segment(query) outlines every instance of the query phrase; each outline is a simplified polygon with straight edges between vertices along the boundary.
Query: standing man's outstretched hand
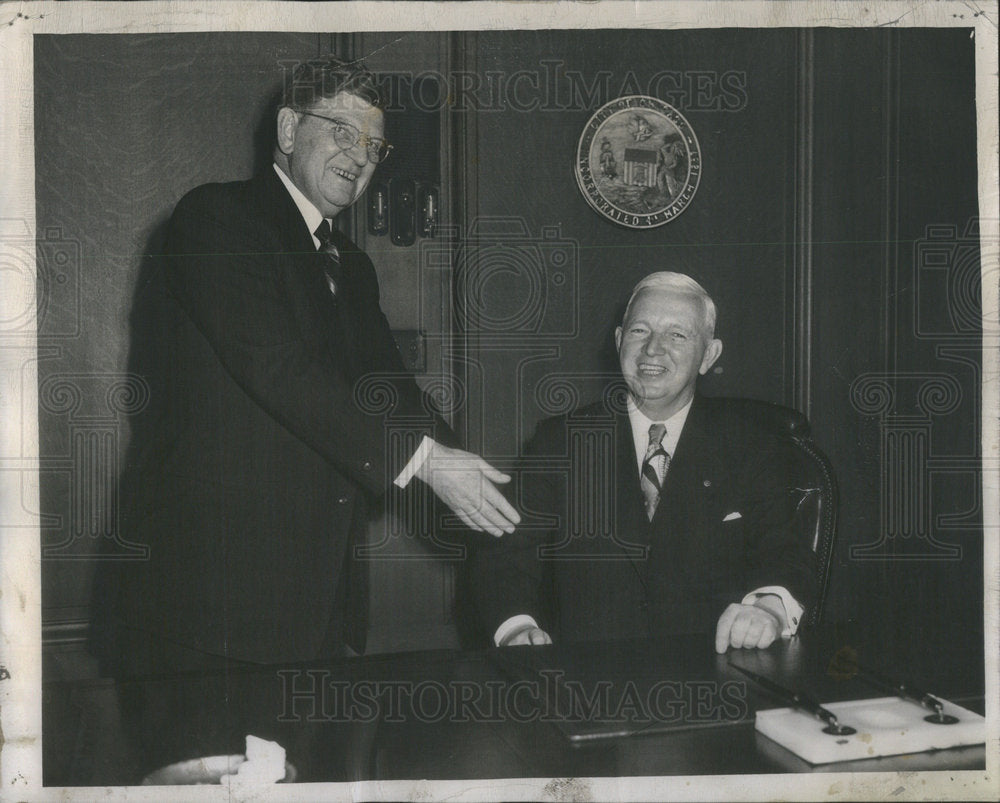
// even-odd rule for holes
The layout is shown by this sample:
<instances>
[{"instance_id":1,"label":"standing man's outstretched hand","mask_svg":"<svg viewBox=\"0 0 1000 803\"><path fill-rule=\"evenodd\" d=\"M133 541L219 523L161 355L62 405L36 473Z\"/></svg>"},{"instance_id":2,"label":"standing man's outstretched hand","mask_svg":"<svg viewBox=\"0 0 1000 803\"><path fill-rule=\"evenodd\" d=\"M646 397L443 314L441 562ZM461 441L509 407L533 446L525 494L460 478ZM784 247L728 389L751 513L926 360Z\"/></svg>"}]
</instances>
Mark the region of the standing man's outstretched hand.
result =
<instances>
[{"instance_id":1,"label":"standing man's outstretched hand","mask_svg":"<svg viewBox=\"0 0 1000 803\"><path fill-rule=\"evenodd\" d=\"M429 485L432 489L466 525L475 530L487 532L495 536L513 532L515 525L520 522L519 514L498 489L494 483L504 484L510 481L510 476L499 471L475 454L434 443L431 452L416 472L416 476Z\"/></svg>"}]
</instances>

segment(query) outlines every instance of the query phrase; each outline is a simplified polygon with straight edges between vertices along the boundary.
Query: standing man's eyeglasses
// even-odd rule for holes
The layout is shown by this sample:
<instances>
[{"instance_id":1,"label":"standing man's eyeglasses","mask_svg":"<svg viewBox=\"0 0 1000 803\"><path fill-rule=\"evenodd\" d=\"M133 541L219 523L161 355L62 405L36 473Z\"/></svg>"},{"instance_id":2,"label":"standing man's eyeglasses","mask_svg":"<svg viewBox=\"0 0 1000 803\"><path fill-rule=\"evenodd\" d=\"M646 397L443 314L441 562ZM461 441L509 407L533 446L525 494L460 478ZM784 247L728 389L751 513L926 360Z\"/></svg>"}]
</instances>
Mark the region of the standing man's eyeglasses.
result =
<instances>
[{"instance_id":1,"label":"standing man's eyeglasses","mask_svg":"<svg viewBox=\"0 0 1000 803\"><path fill-rule=\"evenodd\" d=\"M300 114L321 119L333 124L332 133L335 141L338 146L346 150L353 147L361 142L366 150L370 161L377 163L384 161L394 147L383 139L370 137L366 134L362 134L356 127L343 121L306 111L296 110Z\"/></svg>"}]
</instances>

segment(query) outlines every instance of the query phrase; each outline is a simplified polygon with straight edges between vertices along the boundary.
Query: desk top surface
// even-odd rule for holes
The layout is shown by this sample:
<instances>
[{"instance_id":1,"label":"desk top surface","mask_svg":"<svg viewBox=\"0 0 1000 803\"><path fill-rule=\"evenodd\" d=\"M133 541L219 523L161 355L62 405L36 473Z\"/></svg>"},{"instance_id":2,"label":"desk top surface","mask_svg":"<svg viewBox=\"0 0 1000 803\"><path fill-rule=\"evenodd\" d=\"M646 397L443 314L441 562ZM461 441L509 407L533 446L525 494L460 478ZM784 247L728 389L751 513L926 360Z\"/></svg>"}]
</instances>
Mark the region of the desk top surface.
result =
<instances>
[{"instance_id":1,"label":"desk top surface","mask_svg":"<svg viewBox=\"0 0 1000 803\"><path fill-rule=\"evenodd\" d=\"M55 777L46 769L46 783L73 785L134 783L150 768L201 756L242 753L246 733L282 743L301 781L723 774L985 768L984 748L975 747L814 768L754 731L754 711L786 705L733 669L734 663L827 702L885 696L853 675L858 661L923 686L930 692L982 713L984 681L981 646L945 652L903 640L891 645L834 627L755 651L739 650L716 656L710 639L700 634L664 642L616 642L465 652L438 651L367 656L334 662L152 677L129 683L98 681L45 684L46 734L87 727L87 715L104 719L99 728L112 732L98 754L82 757ZM109 710L138 689L162 699L167 715L156 731L156 754L129 761L114 752L131 749L128 738L113 738L117 721ZM55 765L55 739L45 739L46 761ZM81 715L66 717L67 706Z\"/></svg>"}]
</instances>

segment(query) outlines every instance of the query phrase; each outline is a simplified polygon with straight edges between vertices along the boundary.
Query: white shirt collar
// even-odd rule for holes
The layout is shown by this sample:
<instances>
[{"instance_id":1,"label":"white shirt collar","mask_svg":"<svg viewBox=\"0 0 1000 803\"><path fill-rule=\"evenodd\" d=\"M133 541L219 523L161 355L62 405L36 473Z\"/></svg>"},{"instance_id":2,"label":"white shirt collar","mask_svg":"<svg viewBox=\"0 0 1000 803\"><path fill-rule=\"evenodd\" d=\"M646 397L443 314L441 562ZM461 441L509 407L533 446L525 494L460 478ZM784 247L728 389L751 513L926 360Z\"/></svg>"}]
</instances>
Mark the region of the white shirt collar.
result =
<instances>
[{"instance_id":1,"label":"white shirt collar","mask_svg":"<svg viewBox=\"0 0 1000 803\"><path fill-rule=\"evenodd\" d=\"M315 206L299 189L277 164L273 163L273 168L290 194L305 222L312 237L315 247L319 248L320 242L314 233L324 218L322 214Z\"/></svg>"},{"instance_id":2,"label":"white shirt collar","mask_svg":"<svg viewBox=\"0 0 1000 803\"><path fill-rule=\"evenodd\" d=\"M630 395L627 401L629 419L632 431L636 456L637 469L641 474L641 468L649 440L649 427L655 423L665 424L666 432L662 441L662 446L669 456L673 456L682 431L694 399L668 419L661 421L655 421L647 417L635 404Z\"/></svg>"}]
</instances>

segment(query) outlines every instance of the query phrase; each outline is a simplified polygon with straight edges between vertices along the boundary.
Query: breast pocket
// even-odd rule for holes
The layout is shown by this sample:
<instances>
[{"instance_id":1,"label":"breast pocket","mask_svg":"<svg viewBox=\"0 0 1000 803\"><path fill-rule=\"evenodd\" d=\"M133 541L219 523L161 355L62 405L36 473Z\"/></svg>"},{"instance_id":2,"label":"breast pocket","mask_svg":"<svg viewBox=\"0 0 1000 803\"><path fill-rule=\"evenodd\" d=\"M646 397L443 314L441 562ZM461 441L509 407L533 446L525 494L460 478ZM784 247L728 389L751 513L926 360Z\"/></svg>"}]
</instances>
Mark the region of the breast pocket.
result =
<instances>
[{"instance_id":1,"label":"breast pocket","mask_svg":"<svg viewBox=\"0 0 1000 803\"><path fill-rule=\"evenodd\" d=\"M705 529L703 533L703 541L713 580L722 582L740 573L746 557L745 520L740 511L730 507L719 509L709 522L705 522Z\"/></svg>"}]
</instances>

